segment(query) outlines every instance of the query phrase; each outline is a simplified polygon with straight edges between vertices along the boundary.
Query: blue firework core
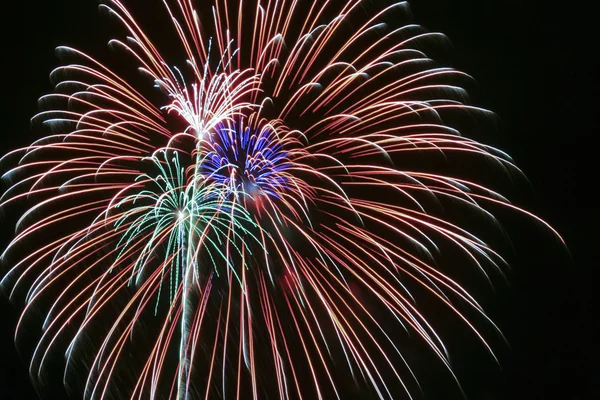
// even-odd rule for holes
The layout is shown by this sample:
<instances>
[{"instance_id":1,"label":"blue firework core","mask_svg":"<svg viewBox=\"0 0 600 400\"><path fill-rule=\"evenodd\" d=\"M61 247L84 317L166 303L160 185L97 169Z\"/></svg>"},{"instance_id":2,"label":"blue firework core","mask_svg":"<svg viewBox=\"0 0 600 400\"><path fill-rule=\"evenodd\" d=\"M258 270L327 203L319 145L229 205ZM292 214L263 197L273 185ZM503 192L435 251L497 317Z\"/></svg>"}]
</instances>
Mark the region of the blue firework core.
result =
<instances>
[{"instance_id":1,"label":"blue firework core","mask_svg":"<svg viewBox=\"0 0 600 400\"><path fill-rule=\"evenodd\" d=\"M289 154L286 150L283 142L273 127L268 125L257 128L245 126L239 121L235 123L219 124L209 146L210 149L206 158L204 166L211 179L226 186L231 194L247 196L254 200L259 196L281 197L281 192L286 190L291 182L286 171L292 165L289 159Z\"/></svg>"}]
</instances>

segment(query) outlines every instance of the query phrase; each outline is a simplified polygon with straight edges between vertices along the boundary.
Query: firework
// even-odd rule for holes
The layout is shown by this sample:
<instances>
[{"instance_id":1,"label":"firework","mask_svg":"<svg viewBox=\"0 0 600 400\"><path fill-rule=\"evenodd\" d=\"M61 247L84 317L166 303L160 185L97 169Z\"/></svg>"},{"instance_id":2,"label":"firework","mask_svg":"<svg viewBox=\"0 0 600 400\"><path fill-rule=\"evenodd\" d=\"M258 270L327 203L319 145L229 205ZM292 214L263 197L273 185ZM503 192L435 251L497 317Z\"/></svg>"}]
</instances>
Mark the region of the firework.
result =
<instances>
[{"instance_id":1,"label":"firework","mask_svg":"<svg viewBox=\"0 0 600 400\"><path fill-rule=\"evenodd\" d=\"M155 88L153 94L78 50L61 47L59 52L76 60L52 72L57 93L41 98L41 104L53 106L33 118L52 129L52 134L2 158L13 165L3 176L11 183L0 200L3 209L25 205L13 238L1 256L8 269L2 282L13 296L24 296L25 307L16 339L30 310L45 311L42 334L33 353L30 371L34 380L41 377L53 353L62 348L66 355L65 382L81 366L86 372L84 395L89 398L210 398L257 398L268 395L281 398L344 398L344 378L383 399L414 391L416 378L394 338L401 329L423 341L452 375L448 354L439 335L419 307L411 289L436 299L466 324L493 356L490 346L462 311L472 310L493 326L473 297L433 262L442 248L452 248L484 274L501 270L505 260L476 235L430 210L438 202L470 209L493 220L486 206L502 205L545 223L481 184L430 169L434 158L451 154L481 157L506 170L518 171L505 153L462 136L442 120L449 113L486 114L485 110L466 105L460 83L469 77L453 69L436 66L422 49L442 36L415 26L390 24L406 13L406 3L392 3L373 11L371 2L238 1L214 0L212 7L197 13L191 0L165 1L165 23L174 26L185 65L171 66L121 1L114 0L102 5L128 29L128 39L111 41ZM150 101L158 92L163 102ZM128 378L133 384L119 387Z\"/></svg>"}]
</instances>

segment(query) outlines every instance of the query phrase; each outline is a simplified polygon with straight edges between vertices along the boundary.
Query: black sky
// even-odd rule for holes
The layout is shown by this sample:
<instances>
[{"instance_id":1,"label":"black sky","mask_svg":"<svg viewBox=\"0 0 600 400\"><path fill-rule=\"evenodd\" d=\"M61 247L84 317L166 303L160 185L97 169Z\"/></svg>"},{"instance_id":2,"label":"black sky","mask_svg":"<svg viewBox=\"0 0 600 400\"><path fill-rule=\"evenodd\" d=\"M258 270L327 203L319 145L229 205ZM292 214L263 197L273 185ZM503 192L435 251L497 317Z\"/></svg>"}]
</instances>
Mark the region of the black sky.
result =
<instances>
[{"instance_id":1,"label":"black sky","mask_svg":"<svg viewBox=\"0 0 600 400\"><path fill-rule=\"evenodd\" d=\"M444 61L472 75L478 83L471 90L472 104L496 111L501 121L497 129L479 138L508 152L529 178L530 186L521 184L511 197L520 205L542 217L562 234L572 255L568 255L546 234L535 235L543 229L530 226L513 234L517 255L509 278L511 286L487 301L491 315L505 333L513 350L501 350L503 371L487 368L483 374L479 365L458 366L466 376L471 375L466 385L471 399L600 399L598 358L599 318L591 303L599 283L592 279L593 270L599 266L596 246L600 236L597 229L598 177L596 138L598 131L598 37L592 10L566 3L517 0L413 0L411 4L415 21L430 30L444 32L453 44ZM58 63L53 50L58 45L69 44L89 52L104 51L109 32L105 19L98 14L96 0L39 0L35 1L11 1L3 5L2 63L4 71L2 85L2 131L0 153L31 142L36 136L30 129L29 120L37 110L36 100L52 89L47 75ZM12 338L18 312L2 298L0 337L0 399L35 399L35 393L28 379L26 363L18 358Z\"/></svg>"}]
</instances>

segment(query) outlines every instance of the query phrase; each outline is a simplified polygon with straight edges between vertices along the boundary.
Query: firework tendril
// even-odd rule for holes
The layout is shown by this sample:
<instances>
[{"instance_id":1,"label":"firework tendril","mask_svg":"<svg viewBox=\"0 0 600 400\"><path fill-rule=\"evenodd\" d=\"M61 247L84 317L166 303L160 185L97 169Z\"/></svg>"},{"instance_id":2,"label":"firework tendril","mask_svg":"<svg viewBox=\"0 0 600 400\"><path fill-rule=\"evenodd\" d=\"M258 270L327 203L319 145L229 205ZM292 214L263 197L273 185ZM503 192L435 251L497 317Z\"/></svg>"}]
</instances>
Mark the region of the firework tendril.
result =
<instances>
[{"instance_id":1,"label":"firework tendril","mask_svg":"<svg viewBox=\"0 0 600 400\"><path fill-rule=\"evenodd\" d=\"M424 51L444 38L412 24L397 24L409 12L404 2L375 6L371 1L215 0L197 12L192 0L164 0L164 23L177 35L171 50L178 49L184 63L178 67L170 64L120 0L111 0L100 6L125 27L128 38L109 42L142 76L137 82L74 48L58 47L58 53L71 60L51 73L56 92L40 99L43 110L32 119L52 133L1 158L7 189L0 199L1 209L19 211L14 237L1 254L5 271L1 286L25 305L15 339L27 328L33 310L43 311L42 331L31 358L30 373L34 380L42 379L55 354L65 353L64 384L85 370L85 398L305 398L348 398L347 385L384 399L418 392L418 381L397 339L400 331L425 344L453 377L449 356L440 336L419 306L419 298L433 299L467 326L495 358L472 318L495 328L475 299L435 263L448 250L486 275L504 270L504 259L473 232L441 213L439 206L472 210L493 222L492 209L500 206L526 215L552 230L546 223L480 183L439 171L439 157L481 158L509 172L519 172L505 152L461 136L458 130L443 122L448 114L485 115L489 112L467 104L461 83L470 80L465 73L436 65Z\"/></svg>"}]
</instances>

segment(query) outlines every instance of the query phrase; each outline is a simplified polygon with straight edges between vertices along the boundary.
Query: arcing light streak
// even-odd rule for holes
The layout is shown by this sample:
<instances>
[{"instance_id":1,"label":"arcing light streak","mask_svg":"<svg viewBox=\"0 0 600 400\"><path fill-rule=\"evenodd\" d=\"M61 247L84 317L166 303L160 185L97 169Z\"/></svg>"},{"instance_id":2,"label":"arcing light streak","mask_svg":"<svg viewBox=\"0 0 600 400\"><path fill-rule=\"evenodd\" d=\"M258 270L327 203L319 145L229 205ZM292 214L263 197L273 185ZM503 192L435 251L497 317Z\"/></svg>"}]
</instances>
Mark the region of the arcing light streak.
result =
<instances>
[{"instance_id":1,"label":"arcing light streak","mask_svg":"<svg viewBox=\"0 0 600 400\"><path fill-rule=\"evenodd\" d=\"M367 1L241 1L213 0L211 11L196 13L191 0L163 1L187 60L185 69L170 66L121 1L113 0L101 6L117 17L130 33L127 41L112 40L163 95L164 102L155 105L135 85L84 53L62 46L58 51L81 60L52 71L57 93L42 98L40 103L58 105L35 116L55 132L2 158L19 163L2 176L13 182L0 199L0 208L27 206L16 226L16 235L1 256L11 267L2 282L16 296L28 287L21 327L29 310L47 305L43 332L32 357L31 375L39 378L53 352L67 337L65 379L80 365L88 370L84 395L91 398L160 398L162 394L179 398L256 398L270 394L280 398L345 398L348 388L340 384L350 375L359 391L368 387L380 398L394 398L400 389L410 395L416 380L397 340L399 327L421 339L452 374L448 353L434 325L417 305L418 296L434 297L472 330L493 355L490 347L464 312L468 309L488 320L479 304L460 284L435 267L436 254L452 247L485 275L501 267L505 261L479 237L435 212L437 202L471 209L493 220L487 205L502 205L542 221L479 183L431 169L438 155L478 156L508 170L517 170L504 152L463 137L442 121L448 113L487 113L464 103L464 91L457 85L468 76L455 70L435 66L421 47L439 37L414 25L390 27L387 21L396 20L407 8L402 1L373 11ZM134 385L121 387L115 377L133 377ZM173 129L168 118L175 118L181 130Z\"/></svg>"}]
</instances>

